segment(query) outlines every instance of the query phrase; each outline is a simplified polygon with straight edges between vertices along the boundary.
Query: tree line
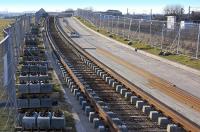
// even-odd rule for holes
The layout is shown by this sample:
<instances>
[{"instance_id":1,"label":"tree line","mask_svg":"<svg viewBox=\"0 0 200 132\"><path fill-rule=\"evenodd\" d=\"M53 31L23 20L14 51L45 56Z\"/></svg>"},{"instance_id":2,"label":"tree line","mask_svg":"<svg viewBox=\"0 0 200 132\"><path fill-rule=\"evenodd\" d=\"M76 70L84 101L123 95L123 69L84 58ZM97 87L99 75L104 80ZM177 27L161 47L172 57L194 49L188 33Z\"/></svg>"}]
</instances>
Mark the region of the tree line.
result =
<instances>
[{"instance_id":1,"label":"tree line","mask_svg":"<svg viewBox=\"0 0 200 132\"><path fill-rule=\"evenodd\" d=\"M163 10L166 17L167 16L176 16L177 20L177 21L186 20L190 20L194 22L200 22L200 10L199 12L195 11L188 11L188 13L185 13L185 10L183 6L181 5L168 5L166 6L165 6Z\"/></svg>"}]
</instances>

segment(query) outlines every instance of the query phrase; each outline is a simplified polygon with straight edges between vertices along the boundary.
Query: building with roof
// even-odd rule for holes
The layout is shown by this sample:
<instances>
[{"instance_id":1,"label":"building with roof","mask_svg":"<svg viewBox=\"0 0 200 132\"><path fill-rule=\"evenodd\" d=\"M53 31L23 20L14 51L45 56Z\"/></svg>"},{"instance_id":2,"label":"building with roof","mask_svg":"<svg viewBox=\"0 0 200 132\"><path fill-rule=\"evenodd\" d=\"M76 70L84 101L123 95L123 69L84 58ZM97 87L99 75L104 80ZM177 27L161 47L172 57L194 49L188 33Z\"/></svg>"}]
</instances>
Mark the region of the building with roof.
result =
<instances>
[{"instance_id":1,"label":"building with roof","mask_svg":"<svg viewBox=\"0 0 200 132\"><path fill-rule=\"evenodd\" d=\"M42 17L46 17L48 14L42 7L40 10L35 13L35 23L39 23L40 18Z\"/></svg>"},{"instance_id":2,"label":"building with roof","mask_svg":"<svg viewBox=\"0 0 200 132\"><path fill-rule=\"evenodd\" d=\"M122 12L118 10L108 10L102 13L105 15L109 15L116 16L122 16Z\"/></svg>"}]
</instances>

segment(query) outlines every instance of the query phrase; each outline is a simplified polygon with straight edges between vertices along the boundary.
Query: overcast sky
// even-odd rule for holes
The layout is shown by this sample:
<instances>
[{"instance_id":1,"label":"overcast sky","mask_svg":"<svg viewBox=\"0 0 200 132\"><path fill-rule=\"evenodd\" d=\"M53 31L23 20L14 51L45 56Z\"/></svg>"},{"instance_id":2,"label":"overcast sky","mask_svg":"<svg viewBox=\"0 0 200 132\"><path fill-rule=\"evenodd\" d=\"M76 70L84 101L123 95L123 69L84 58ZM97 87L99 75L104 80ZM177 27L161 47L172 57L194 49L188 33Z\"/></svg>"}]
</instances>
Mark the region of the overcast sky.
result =
<instances>
[{"instance_id":1,"label":"overcast sky","mask_svg":"<svg viewBox=\"0 0 200 132\"><path fill-rule=\"evenodd\" d=\"M40 9L40 8L44 8L47 11L62 11L68 8L76 9L79 8L84 8L91 7L95 10L102 11L104 11L108 9L116 9L121 11L126 14L127 8L129 9L129 13L134 13L132 12L139 13L149 13L151 8L153 11L153 13L163 13L163 8L167 5L179 4L183 6L184 7L186 12L188 12L188 7L190 6L195 7L199 6L200 8L200 0L0 0L0 11L18 12L29 11L36 11Z\"/></svg>"}]
</instances>

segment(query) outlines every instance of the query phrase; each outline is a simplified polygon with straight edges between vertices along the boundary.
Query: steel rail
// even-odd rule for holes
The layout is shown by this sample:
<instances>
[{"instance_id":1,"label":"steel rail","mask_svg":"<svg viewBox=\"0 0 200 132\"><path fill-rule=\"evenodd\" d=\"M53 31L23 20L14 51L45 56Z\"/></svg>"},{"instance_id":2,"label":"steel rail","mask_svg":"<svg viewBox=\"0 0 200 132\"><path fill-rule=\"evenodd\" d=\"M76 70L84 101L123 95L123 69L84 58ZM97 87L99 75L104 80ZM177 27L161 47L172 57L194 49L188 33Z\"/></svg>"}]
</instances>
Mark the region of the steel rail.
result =
<instances>
[{"instance_id":1,"label":"steel rail","mask_svg":"<svg viewBox=\"0 0 200 132\"><path fill-rule=\"evenodd\" d=\"M107 125L108 125L111 132L120 132L120 131L119 127L115 124L105 111L101 108L99 104L98 105L92 96L91 96L84 86L76 76L73 72L68 66L62 57L62 55L58 54L59 52L56 48L54 44L56 42L53 42L51 37L50 36L48 26L48 21L46 24L46 29L47 33L46 35L48 39L50 42L51 48L52 46L53 51L61 63L65 68L73 79L82 92L83 92L91 104L98 113L99 115Z\"/></svg>"}]
</instances>

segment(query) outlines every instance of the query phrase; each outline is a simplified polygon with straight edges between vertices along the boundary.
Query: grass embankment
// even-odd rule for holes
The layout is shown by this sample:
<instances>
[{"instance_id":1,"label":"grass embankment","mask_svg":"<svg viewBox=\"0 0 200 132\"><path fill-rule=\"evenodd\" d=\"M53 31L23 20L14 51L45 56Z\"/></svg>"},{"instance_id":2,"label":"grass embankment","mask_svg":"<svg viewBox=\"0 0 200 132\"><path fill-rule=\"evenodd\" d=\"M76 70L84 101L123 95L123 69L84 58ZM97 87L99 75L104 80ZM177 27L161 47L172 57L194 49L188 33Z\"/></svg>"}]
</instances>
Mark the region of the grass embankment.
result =
<instances>
[{"instance_id":1,"label":"grass embankment","mask_svg":"<svg viewBox=\"0 0 200 132\"><path fill-rule=\"evenodd\" d=\"M118 35L108 32L104 29L99 29L92 24L88 21L83 19L80 17L76 17L79 21L88 27L104 35L120 42L127 45L131 46L140 50L142 50L155 55L159 56L160 51L161 51L160 49L153 47L147 44L137 40L131 41ZM190 57L184 55L180 55L172 54L173 55L165 56L160 56L161 57L172 61L177 62L184 65L188 66L195 69L200 70L200 60L194 59Z\"/></svg>"},{"instance_id":2,"label":"grass embankment","mask_svg":"<svg viewBox=\"0 0 200 132\"><path fill-rule=\"evenodd\" d=\"M12 19L0 19L0 42L2 40L4 36L3 33L3 28L4 30L7 26L8 27L9 24L13 23L14 20Z\"/></svg>"},{"instance_id":3,"label":"grass embankment","mask_svg":"<svg viewBox=\"0 0 200 132\"><path fill-rule=\"evenodd\" d=\"M9 132L13 131L14 126L13 125L13 118L11 118L11 115L9 119L9 112L6 108L5 110L3 105L1 108L0 106L0 131ZM0 60L0 92L1 90L0 97L0 102L2 101L6 101L7 96L6 93L5 89L3 89L3 62L4 61ZM4 38L3 29L5 29L8 25L12 23L14 21L11 19L0 19L0 41ZM2 57L3 57L1 53L0 54L0 59L2 59Z\"/></svg>"},{"instance_id":4,"label":"grass embankment","mask_svg":"<svg viewBox=\"0 0 200 132\"><path fill-rule=\"evenodd\" d=\"M9 112L6 108L5 110L2 108L0 108L0 113L1 111L0 116L0 131L3 132L13 132L14 130L14 125L13 127L14 121L14 120L13 116L10 116L10 118L8 118Z\"/></svg>"},{"instance_id":5,"label":"grass embankment","mask_svg":"<svg viewBox=\"0 0 200 132\"><path fill-rule=\"evenodd\" d=\"M5 29L8 25L12 23L14 21L11 19L0 19L0 41L4 38L3 29ZM0 78L1 76L0 81L0 90L4 90L1 88L3 88L2 84L3 85L2 79L3 81L2 75L3 77L3 64L4 63L0 63ZM2 97L2 93L0 93L0 97ZM0 58L1 59L3 59L1 57L2 57L4 56L1 56L0 57ZM0 59L0 62L2 62L2 60L1 61ZM0 118L1 120L1 116ZM0 54L1 55L3 54Z\"/></svg>"}]
</instances>

